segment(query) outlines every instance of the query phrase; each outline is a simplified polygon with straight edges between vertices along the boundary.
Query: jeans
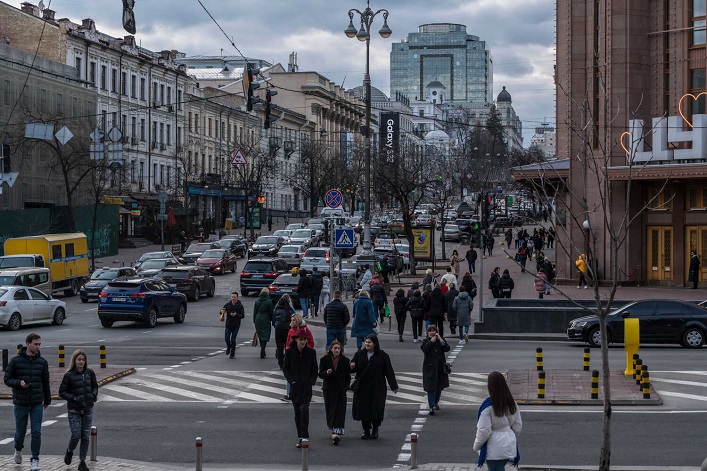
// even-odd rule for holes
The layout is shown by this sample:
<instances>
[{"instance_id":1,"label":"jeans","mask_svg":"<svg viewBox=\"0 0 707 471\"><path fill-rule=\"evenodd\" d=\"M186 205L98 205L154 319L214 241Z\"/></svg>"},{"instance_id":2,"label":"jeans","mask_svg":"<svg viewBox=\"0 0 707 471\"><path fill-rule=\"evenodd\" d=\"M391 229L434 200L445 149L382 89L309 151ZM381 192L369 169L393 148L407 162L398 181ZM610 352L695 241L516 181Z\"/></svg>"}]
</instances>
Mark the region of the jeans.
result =
<instances>
[{"instance_id":1,"label":"jeans","mask_svg":"<svg viewBox=\"0 0 707 471\"><path fill-rule=\"evenodd\" d=\"M521 267L521 272L524 273L525 271L526 264L527 260L527 257L521 255L519 260Z\"/></svg>"},{"instance_id":2,"label":"jeans","mask_svg":"<svg viewBox=\"0 0 707 471\"><path fill-rule=\"evenodd\" d=\"M505 466L508 461L508 460L503 459L505 460L486 460L486 463L488 471L503 471L505 470Z\"/></svg>"},{"instance_id":3,"label":"jeans","mask_svg":"<svg viewBox=\"0 0 707 471\"><path fill-rule=\"evenodd\" d=\"M345 328L340 328L334 329L326 328L326 342L325 351L328 351L330 345L334 340L338 340L343 347L344 344Z\"/></svg>"},{"instance_id":4,"label":"jeans","mask_svg":"<svg viewBox=\"0 0 707 471\"><path fill-rule=\"evenodd\" d=\"M299 298L301 307L302 307L303 317L308 317L309 299L308 297L301 297Z\"/></svg>"},{"instance_id":5,"label":"jeans","mask_svg":"<svg viewBox=\"0 0 707 471\"><path fill-rule=\"evenodd\" d=\"M81 461L85 461L89 447L93 413L93 409L90 409L81 414L74 412L68 412L68 418L71 432L71 436L68 447L68 450L73 452L80 440L80 444L79 457Z\"/></svg>"},{"instance_id":6,"label":"jeans","mask_svg":"<svg viewBox=\"0 0 707 471\"><path fill-rule=\"evenodd\" d=\"M427 394L428 406L431 408L438 404L441 396L442 391L441 389L433 392L427 392Z\"/></svg>"},{"instance_id":7,"label":"jeans","mask_svg":"<svg viewBox=\"0 0 707 471\"><path fill-rule=\"evenodd\" d=\"M41 426L43 419L43 412L44 408L43 403L29 406L19 405L14 405L15 421L15 425L14 446L16 450L22 450L24 446L24 442L27 426L28 419L30 420L31 434L31 459L39 459L41 444Z\"/></svg>"},{"instance_id":8,"label":"jeans","mask_svg":"<svg viewBox=\"0 0 707 471\"><path fill-rule=\"evenodd\" d=\"M311 308L312 306L313 315L318 315L320 299L320 294L315 294L313 295L312 296L312 301Z\"/></svg>"},{"instance_id":9,"label":"jeans","mask_svg":"<svg viewBox=\"0 0 707 471\"><path fill-rule=\"evenodd\" d=\"M545 284L545 292L546 294L550 294L550 284L551 283L547 282Z\"/></svg>"},{"instance_id":10,"label":"jeans","mask_svg":"<svg viewBox=\"0 0 707 471\"><path fill-rule=\"evenodd\" d=\"M295 421L298 437L302 439L309 439L309 415L310 403L301 403L292 401L295 414Z\"/></svg>"},{"instance_id":11,"label":"jeans","mask_svg":"<svg viewBox=\"0 0 707 471\"><path fill-rule=\"evenodd\" d=\"M468 262L469 273L475 273L475 261L473 262Z\"/></svg>"},{"instance_id":12,"label":"jeans","mask_svg":"<svg viewBox=\"0 0 707 471\"><path fill-rule=\"evenodd\" d=\"M471 326L459 326L459 339L462 340L464 339L464 334L467 334L468 336L469 328Z\"/></svg>"},{"instance_id":13,"label":"jeans","mask_svg":"<svg viewBox=\"0 0 707 471\"><path fill-rule=\"evenodd\" d=\"M236 339L240 328L229 329L227 326L225 329L225 341L227 345L227 349L232 350L230 351L235 352L236 343Z\"/></svg>"}]
</instances>

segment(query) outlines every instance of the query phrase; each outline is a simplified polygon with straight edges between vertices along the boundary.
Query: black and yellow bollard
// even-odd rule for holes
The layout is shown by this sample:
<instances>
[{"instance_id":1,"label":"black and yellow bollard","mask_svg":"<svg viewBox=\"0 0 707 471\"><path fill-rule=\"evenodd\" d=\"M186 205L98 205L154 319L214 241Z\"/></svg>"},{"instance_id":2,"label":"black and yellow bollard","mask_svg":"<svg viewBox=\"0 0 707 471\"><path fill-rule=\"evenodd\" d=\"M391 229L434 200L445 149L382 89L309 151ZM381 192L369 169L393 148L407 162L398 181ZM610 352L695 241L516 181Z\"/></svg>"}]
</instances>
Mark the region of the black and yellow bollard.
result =
<instances>
[{"instance_id":1,"label":"black and yellow bollard","mask_svg":"<svg viewBox=\"0 0 707 471\"><path fill-rule=\"evenodd\" d=\"M590 348L584 348L583 363L583 370L585 371L589 371L590 369Z\"/></svg>"},{"instance_id":2,"label":"black and yellow bollard","mask_svg":"<svg viewBox=\"0 0 707 471\"><path fill-rule=\"evenodd\" d=\"M538 347L537 349L536 347L536 359L537 371L543 371L543 357L542 348Z\"/></svg>"},{"instance_id":3,"label":"black and yellow bollard","mask_svg":"<svg viewBox=\"0 0 707 471\"><path fill-rule=\"evenodd\" d=\"M634 377L635 380L637 385L640 385L641 379L642 361L639 357L636 362L636 366L635 370Z\"/></svg>"},{"instance_id":4,"label":"black and yellow bollard","mask_svg":"<svg viewBox=\"0 0 707 471\"><path fill-rule=\"evenodd\" d=\"M650 399L650 385L649 372L646 370L642 372L642 382L641 384L643 396L644 399Z\"/></svg>"},{"instance_id":5,"label":"black and yellow bollard","mask_svg":"<svg viewBox=\"0 0 707 471\"><path fill-rule=\"evenodd\" d=\"M22 346L22 344L17 344L16 349L16 353L19 354L21 350Z\"/></svg>"},{"instance_id":6,"label":"black and yellow bollard","mask_svg":"<svg viewBox=\"0 0 707 471\"><path fill-rule=\"evenodd\" d=\"M58 366L61 367L65 367L65 349L64 345L59 345L58 348Z\"/></svg>"},{"instance_id":7,"label":"black and yellow bollard","mask_svg":"<svg viewBox=\"0 0 707 471\"><path fill-rule=\"evenodd\" d=\"M543 371L539 371L538 374L538 399L544 399L545 397L545 372Z\"/></svg>"},{"instance_id":8,"label":"black and yellow bollard","mask_svg":"<svg viewBox=\"0 0 707 471\"><path fill-rule=\"evenodd\" d=\"M642 391L643 389L643 384L642 386L643 380L643 375L648 372L648 368L647 365L641 365L641 368L639 372L639 377L641 380L639 384L639 391Z\"/></svg>"},{"instance_id":9,"label":"black and yellow bollard","mask_svg":"<svg viewBox=\"0 0 707 471\"><path fill-rule=\"evenodd\" d=\"M105 345L100 345L100 368L106 368L106 349Z\"/></svg>"},{"instance_id":10,"label":"black and yellow bollard","mask_svg":"<svg viewBox=\"0 0 707 471\"><path fill-rule=\"evenodd\" d=\"M591 387L591 399L598 399L599 379L599 371L597 370L593 370L592 372Z\"/></svg>"},{"instance_id":11,"label":"black and yellow bollard","mask_svg":"<svg viewBox=\"0 0 707 471\"><path fill-rule=\"evenodd\" d=\"M632 368L634 379L635 377L635 373L637 361L640 357L639 358L639 354L635 353L632 357Z\"/></svg>"}]
</instances>

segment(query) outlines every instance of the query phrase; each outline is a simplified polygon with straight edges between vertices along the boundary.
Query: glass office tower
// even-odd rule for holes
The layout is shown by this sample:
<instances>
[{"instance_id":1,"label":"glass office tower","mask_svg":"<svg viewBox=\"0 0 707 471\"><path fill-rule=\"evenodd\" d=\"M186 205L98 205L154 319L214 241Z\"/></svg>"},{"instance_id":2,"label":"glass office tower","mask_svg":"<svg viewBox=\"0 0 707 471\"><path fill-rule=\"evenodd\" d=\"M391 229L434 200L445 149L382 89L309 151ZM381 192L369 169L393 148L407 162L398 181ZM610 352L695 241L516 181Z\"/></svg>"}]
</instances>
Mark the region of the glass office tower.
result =
<instances>
[{"instance_id":1,"label":"glass office tower","mask_svg":"<svg viewBox=\"0 0 707 471\"><path fill-rule=\"evenodd\" d=\"M417 33L410 33L406 39L392 45L390 65L390 91L392 96L399 91L411 99L424 100L427 85L434 81L440 82L445 88L445 95L447 102L474 107L480 107L493 102L492 90L493 86L493 59L486 43L475 36L466 34L466 25L444 23L419 25Z\"/></svg>"}]
</instances>

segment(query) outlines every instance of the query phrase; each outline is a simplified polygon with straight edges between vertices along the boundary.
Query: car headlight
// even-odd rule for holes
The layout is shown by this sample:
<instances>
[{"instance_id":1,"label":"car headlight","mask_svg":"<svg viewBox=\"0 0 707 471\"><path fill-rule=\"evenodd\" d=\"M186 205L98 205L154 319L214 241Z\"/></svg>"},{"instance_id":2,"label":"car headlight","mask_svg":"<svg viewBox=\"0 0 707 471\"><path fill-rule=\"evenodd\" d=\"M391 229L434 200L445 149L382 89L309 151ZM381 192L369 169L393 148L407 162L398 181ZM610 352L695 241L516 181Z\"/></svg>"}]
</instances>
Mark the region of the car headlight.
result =
<instances>
[{"instance_id":1,"label":"car headlight","mask_svg":"<svg viewBox=\"0 0 707 471\"><path fill-rule=\"evenodd\" d=\"M579 328L584 327L587 323L587 321L573 321L571 325L573 329L574 328Z\"/></svg>"}]
</instances>

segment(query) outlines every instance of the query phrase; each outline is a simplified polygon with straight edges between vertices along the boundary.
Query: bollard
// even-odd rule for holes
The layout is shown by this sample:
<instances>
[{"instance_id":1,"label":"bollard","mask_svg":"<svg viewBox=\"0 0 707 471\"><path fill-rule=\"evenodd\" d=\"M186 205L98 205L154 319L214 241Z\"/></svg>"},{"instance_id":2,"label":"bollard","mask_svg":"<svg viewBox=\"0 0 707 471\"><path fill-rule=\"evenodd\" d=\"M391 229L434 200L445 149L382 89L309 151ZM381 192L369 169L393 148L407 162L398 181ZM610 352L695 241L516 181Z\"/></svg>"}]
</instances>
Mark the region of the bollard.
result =
<instances>
[{"instance_id":1,"label":"bollard","mask_svg":"<svg viewBox=\"0 0 707 471\"><path fill-rule=\"evenodd\" d=\"M91 427L90 438L90 461L97 461L97 429L96 425Z\"/></svg>"},{"instance_id":2,"label":"bollard","mask_svg":"<svg viewBox=\"0 0 707 471\"><path fill-rule=\"evenodd\" d=\"M106 368L106 349L105 345L100 345L100 368Z\"/></svg>"},{"instance_id":3,"label":"bollard","mask_svg":"<svg viewBox=\"0 0 707 471\"><path fill-rule=\"evenodd\" d=\"M639 354L635 353L637 354L633 354L632 370L632 374L635 375L635 373L637 361L640 357Z\"/></svg>"},{"instance_id":4,"label":"bollard","mask_svg":"<svg viewBox=\"0 0 707 471\"><path fill-rule=\"evenodd\" d=\"M545 397L545 372L543 371L539 371L538 374L538 399L544 399Z\"/></svg>"},{"instance_id":5,"label":"bollard","mask_svg":"<svg viewBox=\"0 0 707 471\"><path fill-rule=\"evenodd\" d=\"M22 344L17 344L16 349L16 353L19 354L21 350L22 346Z\"/></svg>"},{"instance_id":6,"label":"bollard","mask_svg":"<svg viewBox=\"0 0 707 471\"><path fill-rule=\"evenodd\" d=\"M591 387L591 399L598 399L598 391L599 375L599 371L597 370L593 370L592 372Z\"/></svg>"},{"instance_id":7,"label":"bollard","mask_svg":"<svg viewBox=\"0 0 707 471\"><path fill-rule=\"evenodd\" d=\"M202 471L202 459L203 461L202 452L202 438L198 436L195 440L196 454L196 471Z\"/></svg>"},{"instance_id":8,"label":"bollard","mask_svg":"<svg viewBox=\"0 0 707 471\"><path fill-rule=\"evenodd\" d=\"M636 362L636 366L634 376L635 381L637 385L640 385L641 379L642 361L639 357Z\"/></svg>"},{"instance_id":9,"label":"bollard","mask_svg":"<svg viewBox=\"0 0 707 471\"><path fill-rule=\"evenodd\" d=\"M542 348L538 347L537 349L536 347L536 359L537 371L542 371L543 369L543 361Z\"/></svg>"},{"instance_id":10,"label":"bollard","mask_svg":"<svg viewBox=\"0 0 707 471\"><path fill-rule=\"evenodd\" d=\"M412 432L411 437L411 465L410 469L417 469L418 467L417 450L418 434Z\"/></svg>"},{"instance_id":11,"label":"bollard","mask_svg":"<svg viewBox=\"0 0 707 471\"><path fill-rule=\"evenodd\" d=\"M307 439L302 439L301 450L302 448L302 471L308 471L308 458L309 440Z\"/></svg>"},{"instance_id":12,"label":"bollard","mask_svg":"<svg viewBox=\"0 0 707 471\"><path fill-rule=\"evenodd\" d=\"M639 391L642 391L643 389L643 380L644 376L643 375L648 372L648 369L647 365L642 365L640 370L639 373L638 371L640 380L639 387Z\"/></svg>"},{"instance_id":13,"label":"bollard","mask_svg":"<svg viewBox=\"0 0 707 471\"><path fill-rule=\"evenodd\" d=\"M3 349L2 352L2 371L5 371L7 367L8 363L8 360L9 352L7 349Z\"/></svg>"},{"instance_id":14,"label":"bollard","mask_svg":"<svg viewBox=\"0 0 707 471\"><path fill-rule=\"evenodd\" d=\"M58 366L61 367L65 367L65 350L64 345L59 345L58 348Z\"/></svg>"},{"instance_id":15,"label":"bollard","mask_svg":"<svg viewBox=\"0 0 707 471\"><path fill-rule=\"evenodd\" d=\"M646 399L650 399L650 385L649 372L646 370L642 372L642 386L643 398Z\"/></svg>"},{"instance_id":16,"label":"bollard","mask_svg":"<svg viewBox=\"0 0 707 471\"><path fill-rule=\"evenodd\" d=\"M584 348L583 365L583 370L585 371L589 371L590 369L590 348Z\"/></svg>"}]
</instances>

